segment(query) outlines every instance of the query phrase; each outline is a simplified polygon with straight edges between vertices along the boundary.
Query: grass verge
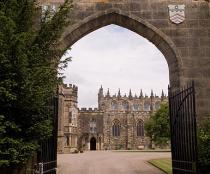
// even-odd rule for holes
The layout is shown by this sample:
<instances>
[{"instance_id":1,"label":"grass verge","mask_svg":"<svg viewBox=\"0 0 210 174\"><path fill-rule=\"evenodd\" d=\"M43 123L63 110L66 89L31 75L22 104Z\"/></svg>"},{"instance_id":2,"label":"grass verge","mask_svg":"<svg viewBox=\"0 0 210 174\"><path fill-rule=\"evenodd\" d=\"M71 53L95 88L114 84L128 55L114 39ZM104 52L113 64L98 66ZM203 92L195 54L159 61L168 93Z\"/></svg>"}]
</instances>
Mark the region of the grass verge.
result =
<instances>
[{"instance_id":1,"label":"grass verge","mask_svg":"<svg viewBox=\"0 0 210 174\"><path fill-rule=\"evenodd\" d=\"M172 163L170 158L165 158L161 159L157 159L149 160L148 162L154 166L158 168L167 174L172 174Z\"/></svg>"}]
</instances>

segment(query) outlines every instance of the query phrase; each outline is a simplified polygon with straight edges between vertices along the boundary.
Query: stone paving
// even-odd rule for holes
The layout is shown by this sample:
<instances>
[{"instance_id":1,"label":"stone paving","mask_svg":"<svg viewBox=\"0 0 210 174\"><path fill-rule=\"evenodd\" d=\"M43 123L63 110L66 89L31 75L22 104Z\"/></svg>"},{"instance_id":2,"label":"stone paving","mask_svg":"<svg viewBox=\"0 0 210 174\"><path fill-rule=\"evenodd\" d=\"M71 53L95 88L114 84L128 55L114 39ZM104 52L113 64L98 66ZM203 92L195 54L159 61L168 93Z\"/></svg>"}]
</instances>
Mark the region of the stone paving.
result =
<instances>
[{"instance_id":1,"label":"stone paving","mask_svg":"<svg viewBox=\"0 0 210 174\"><path fill-rule=\"evenodd\" d=\"M160 170L147 163L147 160L151 159L160 158L167 158L171 156L171 154L167 152L162 153L158 152L121 152L101 151L96 151L92 152L86 152L79 154L58 154L58 174L164 174Z\"/></svg>"}]
</instances>

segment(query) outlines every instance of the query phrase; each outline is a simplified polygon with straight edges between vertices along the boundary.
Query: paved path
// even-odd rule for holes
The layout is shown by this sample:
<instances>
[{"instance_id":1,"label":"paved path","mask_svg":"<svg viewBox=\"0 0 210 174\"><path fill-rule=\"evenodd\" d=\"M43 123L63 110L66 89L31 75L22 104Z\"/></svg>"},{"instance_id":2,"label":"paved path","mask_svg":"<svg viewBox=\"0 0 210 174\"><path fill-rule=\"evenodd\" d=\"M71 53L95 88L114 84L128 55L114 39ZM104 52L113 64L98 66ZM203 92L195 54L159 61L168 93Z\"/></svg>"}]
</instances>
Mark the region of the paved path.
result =
<instances>
[{"instance_id":1,"label":"paved path","mask_svg":"<svg viewBox=\"0 0 210 174\"><path fill-rule=\"evenodd\" d=\"M146 162L147 160L157 158L165 158L170 157L170 153L146 152L122 152L100 151L95 151L93 152L85 152L81 154L66 154L58 155L58 174L162 174L164 173L160 171L151 165Z\"/></svg>"}]
</instances>

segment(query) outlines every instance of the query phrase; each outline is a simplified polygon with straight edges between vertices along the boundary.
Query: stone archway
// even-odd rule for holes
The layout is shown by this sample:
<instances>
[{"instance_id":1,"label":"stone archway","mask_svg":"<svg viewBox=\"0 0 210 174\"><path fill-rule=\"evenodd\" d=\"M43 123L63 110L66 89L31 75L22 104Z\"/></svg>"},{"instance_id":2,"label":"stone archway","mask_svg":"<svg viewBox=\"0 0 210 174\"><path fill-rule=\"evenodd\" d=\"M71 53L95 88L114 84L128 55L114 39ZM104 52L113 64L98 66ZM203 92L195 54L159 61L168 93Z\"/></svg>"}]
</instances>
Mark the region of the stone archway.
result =
<instances>
[{"instance_id":1,"label":"stone archway","mask_svg":"<svg viewBox=\"0 0 210 174\"><path fill-rule=\"evenodd\" d=\"M90 150L93 151L97 150L96 147L96 138L94 137L93 136L90 140Z\"/></svg>"},{"instance_id":2,"label":"stone archway","mask_svg":"<svg viewBox=\"0 0 210 174\"><path fill-rule=\"evenodd\" d=\"M210 36L209 32L210 28L209 4L205 1L169 0L143 0L139 1L127 0L116 1L112 0L74 0L74 5L73 14L70 15L73 25L66 28L65 32L60 41L60 46L64 48L68 48L81 38L91 32L97 29L110 24L115 24L131 30L146 38L154 44L164 55L169 67L170 85L174 88L178 88L184 85L191 80L195 80L197 105L197 113L199 120L209 115L210 111L210 95L209 91L210 87L210 58ZM179 4L181 3L186 5L186 20L180 25L173 24L169 19L168 9L168 5L173 4ZM64 0L39 0L44 3L62 3ZM62 128L60 131L62 134Z\"/></svg>"},{"instance_id":3,"label":"stone archway","mask_svg":"<svg viewBox=\"0 0 210 174\"><path fill-rule=\"evenodd\" d=\"M69 28L67 28L65 33L61 39L60 45L64 48L68 48L80 39L91 32L100 28L111 24L115 24L128 29L144 37L154 44L163 54L168 64L169 69L170 83L174 88L178 88L180 85L181 59L172 40L159 29L152 25L148 22L144 20L133 15L129 15L125 13L119 12L112 9L107 11L97 13L86 18L82 21L74 25Z\"/></svg>"}]
</instances>

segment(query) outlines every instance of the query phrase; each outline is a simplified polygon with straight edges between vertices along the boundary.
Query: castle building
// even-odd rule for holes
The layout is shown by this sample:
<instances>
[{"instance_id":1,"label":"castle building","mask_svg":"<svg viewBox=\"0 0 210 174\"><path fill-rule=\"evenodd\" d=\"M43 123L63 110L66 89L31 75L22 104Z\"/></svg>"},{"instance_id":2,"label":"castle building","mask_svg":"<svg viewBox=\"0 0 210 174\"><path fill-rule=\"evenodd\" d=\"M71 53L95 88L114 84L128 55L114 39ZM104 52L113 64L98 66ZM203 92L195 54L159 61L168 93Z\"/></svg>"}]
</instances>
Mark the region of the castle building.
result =
<instances>
[{"instance_id":1,"label":"castle building","mask_svg":"<svg viewBox=\"0 0 210 174\"><path fill-rule=\"evenodd\" d=\"M131 89L128 96L122 96L120 90L119 90L117 95L110 96L109 89L105 95L102 86L99 90L98 97L98 108L85 108L77 109L77 101L78 87L70 85L64 85L59 87L59 118L58 147L58 153L69 153L78 150L106 150L129 149L144 149L150 147L150 142L149 138L145 136L144 126L144 122L151 117L152 113L156 111L160 106L160 104L168 101L167 97L164 95L163 90L161 97L155 96L152 90L150 96L143 96L142 89L140 92L140 96L132 95Z\"/></svg>"},{"instance_id":2,"label":"castle building","mask_svg":"<svg viewBox=\"0 0 210 174\"><path fill-rule=\"evenodd\" d=\"M78 147L78 106L77 108L78 89L76 86L72 85L66 86L68 85L62 85L64 86L59 86L59 90L58 107L58 153L70 153L73 149L77 149Z\"/></svg>"}]
</instances>

